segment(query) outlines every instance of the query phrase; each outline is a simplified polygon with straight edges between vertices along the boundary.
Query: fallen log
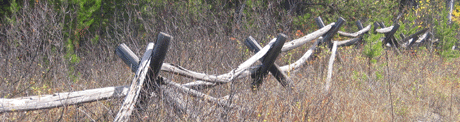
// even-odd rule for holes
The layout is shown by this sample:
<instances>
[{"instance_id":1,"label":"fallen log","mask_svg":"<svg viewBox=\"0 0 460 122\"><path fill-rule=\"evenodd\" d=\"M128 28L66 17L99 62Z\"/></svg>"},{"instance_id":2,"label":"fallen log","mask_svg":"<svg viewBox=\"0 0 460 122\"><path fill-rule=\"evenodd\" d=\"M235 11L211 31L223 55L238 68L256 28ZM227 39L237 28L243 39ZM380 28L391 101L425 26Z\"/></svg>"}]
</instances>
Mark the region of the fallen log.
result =
<instances>
[{"instance_id":1,"label":"fallen log","mask_svg":"<svg viewBox=\"0 0 460 122\"><path fill-rule=\"evenodd\" d=\"M253 64L258 60L264 56L269 50L275 42L276 37L275 39L272 39L268 45L263 48L257 53L247 60L238 66L236 69L232 70L228 73L217 76L216 77L224 78L224 82L208 81L205 82L223 83L227 83L235 79L245 77L251 74L251 72L249 71L247 71L250 67ZM209 84L202 81L197 81L193 82L190 82L182 85L189 87L198 87L198 88L202 86L209 86ZM196 78L200 78L198 77L197 77L192 74L183 74L191 77ZM200 73L206 75L208 74ZM215 85L210 86L211 87Z\"/></svg>"},{"instance_id":2,"label":"fallen log","mask_svg":"<svg viewBox=\"0 0 460 122\"><path fill-rule=\"evenodd\" d=\"M316 48L319 43L321 42L322 38L321 38L316 41L315 42L306 52L303 56L293 63L286 65L280 67L280 70L286 72L298 69L301 66L307 62L308 58L312 55Z\"/></svg>"},{"instance_id":3,"label":"fallen log","mask_svg":"<svg viewBox=\"0 0 460 122\"><path fill-rule=\"evenodd\" d=\"M308 59L313 53L315 51L316 47L321 41L319 40L323 39L320 37L308 50L302 57L293 63L291 64L285 65L280 67L280 71L287 72L298 69L299 68L304 64L305 64ZM190 82L182 85L189 88L205 88L212 87L220 83L218 82L210 81L199 80L192 82ZM238 76L234 77L234 79L244 78L245 77L255 72L255 68L256 69L260 66L256 66L252 67L247 69L249 70L246 70L240 73ZM192 79L193 78L197 78L192 75L188 75L186 76L192 76ZM267 47L266 45L264 48ZM256 53L257 54L261 52Z\"/></svg>"}]
</instances>

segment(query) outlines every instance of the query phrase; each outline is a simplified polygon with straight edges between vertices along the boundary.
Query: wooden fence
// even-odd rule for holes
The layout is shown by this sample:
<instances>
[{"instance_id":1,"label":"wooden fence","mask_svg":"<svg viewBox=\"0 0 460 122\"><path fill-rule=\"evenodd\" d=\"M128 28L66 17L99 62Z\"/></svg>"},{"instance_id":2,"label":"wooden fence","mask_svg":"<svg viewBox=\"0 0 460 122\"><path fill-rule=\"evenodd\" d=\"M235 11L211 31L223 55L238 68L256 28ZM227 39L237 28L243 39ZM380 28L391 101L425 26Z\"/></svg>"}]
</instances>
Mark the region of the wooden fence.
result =
<instances>
[{"instance_id":1,"label":"wooden fence","mask_svg":"<svg viewBox=\"0 0 460 122\"><path fill-rule=\"evenodd\" d=\"M193 113L186 108L181 96L187 94L227 108L239 108L230 102L235 95L231 94L223 97L217 98L198 91L204 89L211 88L215 86L233 82L238 79L250 76L253 80L251 86L252 90L257 90L263 82L263 78L270 73L287 90L292 91L294 86L292 80L284 73L295 70L305 64L315 51L317 46L321 44L327 44L331 49L332 53L329 60L327 76L324 91L325 93L329 92L332 80L333 64L337 54L337 47L359 44L362 40L362 35L369 33L371 25L364 27L360 21L356 22L359 31L354 33L350 33L339 31L339 28L346 22L342 17L335 22L325 25L319 16L315 21L318 25L319 29L303 37L286 42L287 36L283 34L279 34L265 46L261 47L253 37L249 36L244 43L255 54L235 68L224 74L218 75L211 75L190 70L183 67L163 62L168 50L169 45L173 37L165 33L159 33L156 43L149 43L141 60L124 44L120 44L116 51L117 55L128 65L135 74L135 76L130 86L123 86L109 87L72 92L57 93L50 95L33 96L14 98L9 99L5 98L0 99L0 113L22 111L37 110L84 103L100 100L124 97L124 101L114 121L128 121L133 110L141 109L147 105L147 101L151 94L159 94L157 89L162 89L165 99L167 99L167 103L174 107L178 113ZM407 37L401 34L402 39L396 39L394 35L400 25L397 24L387 27L382 23L375 22L373 29L375 33L381 33L386 35L382 40L384 45L395 48L396 51L401 48L408 48L428 42L431 35L426 28ZM304 54L295 62L288 65L280 66L274 63L280 52L285 52L303 45L314 40L316 40ZM180 84L159 76L160 71L167 72L190 78L196 80L184 84ZM340 36L351 37L352 39L341 41L335 41L331 38L338 33ZM261 65L251 66L258 61L262 61ZM182 93L178 93L171 89L177 89Z\"/></svg>"}]
</instances>

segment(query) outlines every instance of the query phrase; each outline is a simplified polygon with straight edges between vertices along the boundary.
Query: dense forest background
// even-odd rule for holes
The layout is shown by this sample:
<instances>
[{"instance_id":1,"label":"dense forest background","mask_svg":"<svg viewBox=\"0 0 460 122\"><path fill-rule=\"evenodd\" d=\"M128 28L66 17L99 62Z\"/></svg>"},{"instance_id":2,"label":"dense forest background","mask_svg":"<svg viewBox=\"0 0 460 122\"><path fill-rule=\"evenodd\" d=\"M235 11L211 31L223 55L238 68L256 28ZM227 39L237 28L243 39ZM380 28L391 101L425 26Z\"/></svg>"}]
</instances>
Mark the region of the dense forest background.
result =
<instances>
[{"instance_id":1,"label":"dense forest background","mask_svg":"<svg viewBox=\"0 0 460 122\"><path fill-rule=\"evenodd\" d=\"M401 121L416 120L459 120L460 115L453 105L460 104L460 96L451 97L454 91L443 91L444 86L452 89L458 81L458 49L453 48L460 38L458 25L460 24L460 2L455 0L450 20L448 2L444 0L221 0L62 0L0 0L0 13L0 96L5 98L66 92L110 86L128 85L133 77L129 69L113 52L120 43L126 43L138 56L142 55L148 42L155 42L158 32L166 32L174 37L165 62L176 64L197 71L212 74L221 74L235 67L252 54L242 43L245 38L252 36L263 45L279 33L287 34L290 40L301 37L318 29L313 19L321 16L326 24L334 22L341 16L347 21L340 30L347 32L354 32L358 30L354 23L359 20L365 25L383 21L387 25L398 23L402 26L395 35L400 40L400 33L409 35L427 27L434 36L432 40L438 40L434 45L406 50L404 57L394 55L395 70L392 76L394 80L406 80L400 84L411 84L416 80L417 92L395 91L404 94L394 100L395 104L405 104L393 113L376 109L388 108L388 104L372 108L373 113L386 113L378 116L367 112L364 108L353 108L351 112L346 112L345 107L316 108L311 106L315 102L308 103L305 99L316 99L315 93L317 82L300 83L298 87L309 87L311 90L301 90L293 98L277 99L261 105L276 105L283 101L289 101L280 105L290 105L299 104L299 110L294 109L298 106L266 108L253 104L247 106L261 111L245 116L241 115L236 120L333 120L391 120L391 115L397 115L396 119ZM40 120L48 121L65 120L75 121L82 120L111 121L122 100L116 99L87 104L82 107L69 107L19 113L2 113L0 118L7 120L31 121ZM347 81L370 81L369 85L358 85L364 82L358 82L356 93L363 94L358 90L377 92L383 92L367 105L372 105L382 97L386 97L384 86L375 85L381 80L386 80L388 71L381 68L375 68L370 75L366 69L356 70L361 66L368 67L364 57L353 57L362 54L361 48L346 48L349 52L342 52L343 56L348 56L356 63L344 66L343 72L338 71L336 80ZM320 58L328 53L319 55L317 61L309 64L304 70L292 75L297 82L322 81L325 58ZM152 112L144 115L138 115L138 119L153 118L162 121L172 118L183 121L197 119L168 113L174 113L162 104L152 105ZM277 62L281 64L289 63L300 56L309 46L284 54ZM439 73L432 76L412 79L409 77L418 77L421 72L411 72L405 75L398 75L397 71L406 72L407 68ZM428 98L406 97L424 90L441 90L425 94L437 96ZM221 113L212 111L202 115L200 120L208 120L219 119ZM282 97L283 91L271 94L272 89L267 89L270 93L260 92L256 94L270 100L272 96ZM440 79L442 87L418 86L425 83L429 83L427 79ZM169 73L166 77L182 83L188 82L187 78L181 78ZM223 86L205 93L217 95L226 94L219 91L229 86ZM419 63L412 62L404 69L399 65L406 65L413 60L416 53L420 56ZM353 98L337 96L335 102L340 103ZM383 58L377 57L377 67L389 63L379 62ZM360 97L358 102L349 103L355 105L368 100ZM412 109L417 107L408 104L424 106L429 109ZM343 40L348 39L336 35L333 40ZM431 70L421 66L428 64L434 65ZM265 87L280 87L273 83ZM449 101L450 96L450 108L443 105ZM404 98L408 99L411 103L404 103ZM280 111L289 113L285 117ZM195 104L205 106L200 101ZM92 118L85 114L87 110ZM310 94L302 97L302 93ZM333 115L341 115L336 119Z\"/></svg>"}]
</instances>

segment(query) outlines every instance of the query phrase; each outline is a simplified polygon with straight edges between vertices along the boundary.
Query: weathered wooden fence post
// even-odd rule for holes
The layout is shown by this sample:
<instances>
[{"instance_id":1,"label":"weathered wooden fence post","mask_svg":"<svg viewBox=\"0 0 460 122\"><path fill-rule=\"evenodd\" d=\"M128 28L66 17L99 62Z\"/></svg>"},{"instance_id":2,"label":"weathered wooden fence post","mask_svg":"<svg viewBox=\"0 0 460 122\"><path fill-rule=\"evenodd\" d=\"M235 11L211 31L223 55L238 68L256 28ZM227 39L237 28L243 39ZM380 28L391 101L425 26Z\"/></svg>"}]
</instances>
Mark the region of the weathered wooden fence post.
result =
<instances>
[{"instance_id":1,"label":"weathered wooden fence post","mask_svg":"<svg viewBox=\"0 0 460 122\"><path fill-rule=\"evenodd\" d=\"M189 109L187 109L187 105L185 103L182 98L183 95L179 93L170 87L166 85L160 85L161 92L160 93L156 92L153 94L162 95L162 99L166 102L165 103L172 107L177 115L181 116L185 114L188 114L193 117L197 114L193 111ZM118 48L125 48L123 49L117 49L117 55L118 54L122 54L118 56L123 59L138 58L136 55L127 55L129 54L124 52L133 52L127 47L128 46L124 47L119 46ZM147 52L145 53L151 54L152 50L153 50L154 44L152 41L147 47L147 49L151 49ZM130 66L135 65L137 65L138 62L133 62L125 61L126 64ZM143 105L139 105L136 107L146 107ZM125 45L124 42L123 44L119 44L121 45ZM132 72L136 73L133 69ZM151 92L145 92L148 93L153 93ZM118 52L119 51L124 51L122 52ZM164 64L161 66L164 67ZM137 63L136 64L132 64L135 63ZM122 58L125 57L127 58ZM126 92L128 91L127 89ZM138 103L141 104L143 103Z\"/></svg>"},{"instance_id":2,"label":"weathered wooden fence post","mask_svg":"<svg viewBox=\"0 0 460 122\"><path fill-rule=\"evenodd\" d=\"M337 21L331 30L327 33L326 34L323 39L323 42L327 42L325 43L329 45L327 46L330 48L332 48L333 44L332 46L332 42L331 40L335 34L339 31L339 29L346 21L341 17L339 17Z\"/></svg>"},{"instance_id":3,"label":"weathered wooden fence post","mask_svg":"<svg viewBox=\"0 0 460 122\"><path fill-rule=\"evenodd\" d=\"M269 69L269 71L278 81L282 86L289 90L292 90L292 80L282 71L280 69L278 65L274 63ZM262 49L262 48L256 41L252 36L249 36L245 41L245 43L244 43L249 49L255 53L256 53ZM263 59L260 59L260 61L263 61Z\"/></svg>"},{"instance_id":4,"label":"weathered wooden fence post","mask_svg":"<svg viewBox=\"0 0 460 122\"><path fill-rule=\"evenodd\" d=\"M123 104L120 109L114 121L128 121L131 114L134 108L135 104L138 104L137 100L139 97L140 92L144 84L147 75L148 73L150 78L156 78L160 69L168 49L169 45L169 43L172 38L170 35L160 32L159 36L158 34L158 39L154 48L151 54L144 54L136 74L135 78L134 78L129 91L125 99ZM146 52L150 52L148 47Z\"/></svg>"},{"instance_id":5,"label":"weathered wooden fence post","mask_svg":"<svg viewBox=\"0 0 460 122\"><path fill-rule=\"evenodd\" d=\"M258 68L254 74L250 74L253 79L253 81L251 85L251 89L253 90L257 90L262 83L263 78L268 74L268 69L273 66L274 63L276 58L277 58L280 53L283 46L286 40L287 36L281 33L279 34L278 34L277 38L274 44L264 56L265 57L261 58L262 62L262 66Z\"/></svg>"},{"instance_id":6,"label":"weathered wooden fence post","mask_svg":"<svg viewBox=\"0 0 460 122\"><path fill-rule=\"evenodd\" d=\"M127 45L123 43L121 44L120 44L116 50L116 54L126 63L124 64L128 64L133 72L137 72L136 71L138 68L139 62L139 58L126 46Z\"/></svg>"},{"instance_id":7,"label":"weathered wooden fence post","mask_svg":"<svg viewBox=\"0 0 460 122\"><path fill-rule=\"evenodd\" d=\"M405 42L410 41L408 40L412 39L412 41L408 43L409 44L405 47L409 47L415 43L418 38L417 35L419 35L426 32L427 30L428 32L428 28L424 28L426 29L423 29L413 34L408 37L403 39L402 41Z\"/></svg>"},{"instance_id":8,"label":"weathered wooden fence post","mask_svg":"<svg viewBox=\"0 0 460 122\"><path fill-rule=\"evenodd\" d=\"M364 28L360 20L356 21L356 24L358 28L358 30L360 30Z\"/></svg>"},{"instance_id":9,"label":"weathered wooden fence post","mask_svg":"<svg viewBox=\"0 0 460 122\"><path fill-rule=\"evenodd\" d=\"M399 29L400 25L398 23L394 25L391 31L385 34L384 45L388 43L390 43L390 44L395 46L396 48L400 46L399 45L396 41L396 40L393 39L394 37L395 32ZM384 27L384 25L382 22L381 25L382 26Z\"/></svg>"}]
</instances>

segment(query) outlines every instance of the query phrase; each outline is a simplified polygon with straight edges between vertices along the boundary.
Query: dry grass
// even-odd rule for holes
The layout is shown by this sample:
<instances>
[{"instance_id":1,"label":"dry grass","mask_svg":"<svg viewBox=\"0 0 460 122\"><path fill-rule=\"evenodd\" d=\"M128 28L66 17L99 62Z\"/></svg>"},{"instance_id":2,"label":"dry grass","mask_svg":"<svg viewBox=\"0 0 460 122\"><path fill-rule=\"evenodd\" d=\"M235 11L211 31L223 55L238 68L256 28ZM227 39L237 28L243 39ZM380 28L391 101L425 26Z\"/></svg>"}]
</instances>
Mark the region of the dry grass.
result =
<instances>
[{"instance_id":1,"label":"dry grass","mask_svg":"<svg viewBox=\"0 0 460 122\"><path fill-rule=\"evenodd\" d=\"M454 59L450 61L442 61L439 56L421 48L416 51L406 51L401 55L396 55L393 51L388 50L389 62L386 61L385 56L381 56L372 68L372 74L368 75L366 59L360 55L362 50L351 47L339 48L341 61L334 64L333 85L329 94L323 94L322 90L324 86L326 63L329 55L327 51L323 51L317 58L299 70L288 74L295 82L295 90L291 94L283 89L271 75L266 78L260 90L254 93L249 90L250 78L241 80L233 84L236 90L237 97L233 103L241 106L241 110L231 110L227 112L224 108L190 97L184 97L190 104L189 108L197 112L196 119L190 115L179 116L175 115L171 108L161 100L152 100L150 108L144 112L136 114L133 120L177 121L202 120L208 121L221 120L227 116L230 121L340 121L392 121L391 103L393 105L394 121L455 121L460 119L459 112L460 99L458 88L459 59ZM1 119L8 120L33 121L39 120L48 121L62 120L75 121L87 121L93 119L100 121L112 120L121 103L121 99L110 100L52 109L23 112L3 113ZM223 96L229 93L230 84L203 91L214 96ZM178 82L186 82L191 80L169 74L161 73ZM390 101L388 89L388 79L391 83L392 101ZM130 82L130 77L121 77L121 81ZM283 64L281 60L287 58L286 53L284 56L279 58L278 63ZM113 64L121 64L120 60L114 60ZM128 69L109 70L115 72ZM388 62L389 72L385 70ZM220 49L211 49L211 53ZM297 55L290 58L296 59ZM197 60L192 60L191 65Z\"/></svg>"},{"instance_id":2,"label":"dry grass","mask_svg":"<svg viewBox=\"0 0 460 122\"><path fill-rule=\"evenodd\" d=\"M189 109L196 113L187 115L177 115L167 103L158 96L151 99L149 108L142 112L134 111L133 121L220 121L224 120L237 121L392 121L392 112L395 121L460 121L459 71L460 59L444 61L436 54L425 49L403 50L401 55L396 55L393 50L388 50L388 62L384 55L377 58L377 63L373 64L369 75L367 59L362 56L362 49L353 47L338 48L342 62L334 62L333 83L330 93L326 94L322 92L325 84L327 63L330 53L325 49L299 70L288 73L295 85L294 92L288 92L271 76L266 77L260 91L252 92L249 88L250 78L241 79L232 84L226 84L202 91L216 97L228 96L233 86L236 96L233 103L243 108L229 110L193 97L184 97ZM82 51L77 53L81 59L80 63L70 64L65 58L63 30L57 23L63 22L58 13L43 8L26 8L20 11L26 16L17 16L22 22L11 26L1 25L0 32L5 34L0 36L0 48L0 81L1 95L5 98L73 91L110 86L129 85L134 75L113 52L118 43L124 42L139 56L143 53L146 43L154 40L160 30L175 36L165 62L176 64L195 71L211 74L221 74L229 71L252 55L243 45L243 40L250 35L260 42L266 42L279 32L287 34L291 39L298 37L290 27L292 17L285 11L274 8L262 11L250 17L244 16L239 25L231 21L234 13L227 11L216 13L205 11L197 14L195 18L189 17L186 11L176 12L174 7L166 8L164 18L158 19L146 17L142 20L133 21L123 20L114 20L113 25L120 28L103 36L97 45L81 44ZM110 99L85 104L42 110L20 112L0 113L0 120L11 121L112 121L123 99ZM305 52L312 43L308 43L302 47L280 55L276 63L282 65L292 63ZM176 82L185 83L193 80L172 74L160 72L161 75ZM148 23L143 25L148 32L130 33L130 30L135 30L136 22ZM44 14L46 20L35 17ZM193 23L189 20L196 19L201 23ZM306 30L306 34L315 30ZM392 92L389 96L389 85ZM75 67L73 71L68 67ZM276 20L276 16L282 19Z\"/></svg>"}]
</instances>

